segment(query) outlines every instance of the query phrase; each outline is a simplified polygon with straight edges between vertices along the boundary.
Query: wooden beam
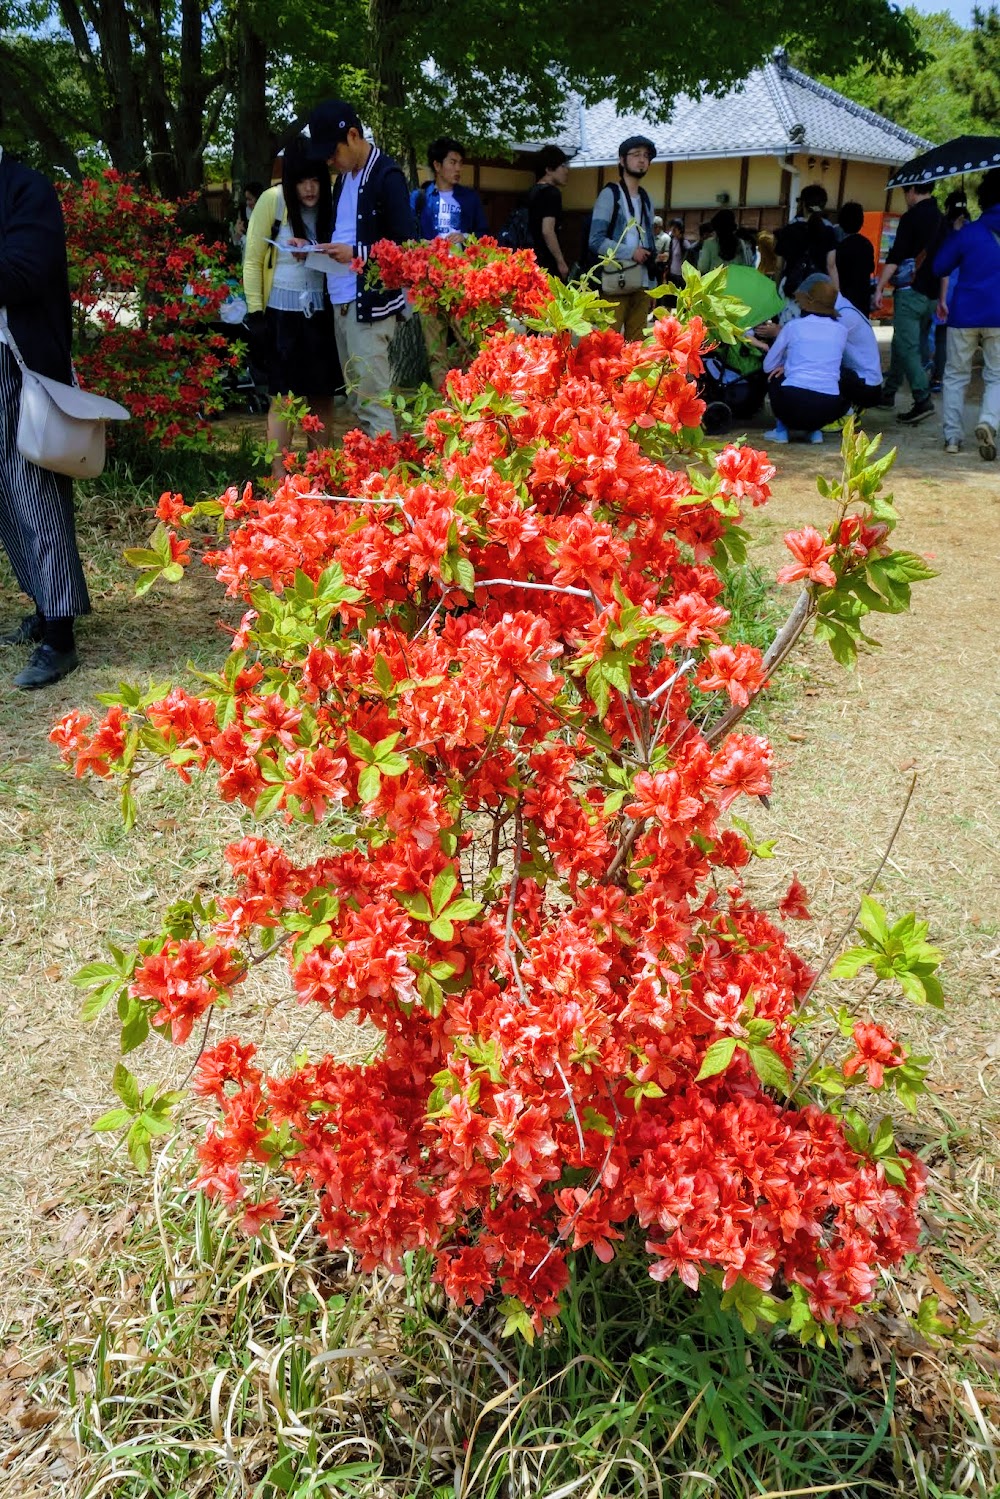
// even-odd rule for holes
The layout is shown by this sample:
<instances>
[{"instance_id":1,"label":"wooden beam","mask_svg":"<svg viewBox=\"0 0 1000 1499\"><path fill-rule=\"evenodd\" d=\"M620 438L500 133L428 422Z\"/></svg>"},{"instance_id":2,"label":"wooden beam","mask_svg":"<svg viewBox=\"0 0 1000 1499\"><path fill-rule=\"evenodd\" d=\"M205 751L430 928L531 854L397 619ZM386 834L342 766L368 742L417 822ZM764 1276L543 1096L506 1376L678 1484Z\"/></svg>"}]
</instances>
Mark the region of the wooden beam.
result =
<instances>
[{"instance_id":1,"label":"wooden beam","mask_svg":"<svg viewBox=\"0 0 1000 1499\"><path fill-rule=\"evenodd\" d=\"M848 167L848 162L847 158L842 158L841 163L838 188L837 205L838 210L842 207L845 199L846 180Z\"/></svg>"},{"instance_id":2,"label":"wooden beam","mask_svg":"<svg viewBox=\"0 0 1000 1499\"><path fill-rule=\"evenodd\" d=\"M740 176L738 206L742 207L746 205L747 197L749 169L749 156L742 156L740 163Z\"/></svg>"},{"instance_id":3,"label":"wooden beam","mask_svg":"<svg viewBox=\"0 0 1000 1499\"><path fill-rule=\"evenodd\" d=\"M672 206L673 166L673 160L668 160L665 164L664 210L669 210Z\"/></svg>"}]
</instances>

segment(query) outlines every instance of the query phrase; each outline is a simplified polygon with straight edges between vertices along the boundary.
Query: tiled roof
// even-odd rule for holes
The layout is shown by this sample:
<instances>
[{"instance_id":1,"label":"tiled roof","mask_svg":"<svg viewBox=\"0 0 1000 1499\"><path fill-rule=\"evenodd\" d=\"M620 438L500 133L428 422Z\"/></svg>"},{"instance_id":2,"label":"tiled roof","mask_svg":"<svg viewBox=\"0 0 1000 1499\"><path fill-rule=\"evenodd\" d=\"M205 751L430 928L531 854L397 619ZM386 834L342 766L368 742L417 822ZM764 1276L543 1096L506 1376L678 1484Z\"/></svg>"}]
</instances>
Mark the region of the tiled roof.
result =
<instances>
[{"instance_id":1,"label":"tiled roof","mask_svg":"<svg viewBox=\"0 0 1000 1499\"><path fill-rule=\"evenodd\" d=\"M645 133L655 141L659 157L676 160L801 152L898 166L932 144L822 85L788 64L781 51L739 85L720 97L704 96L698 100L679 95L670 118L664 122L632 114L619 114L611 100L588 106L571 97L558 132L550 137L572 156L574 168L616 164L619 141L631 134ZM545 142L523 142L518 149L533 150Z\"/></svg>"}]
</instances>

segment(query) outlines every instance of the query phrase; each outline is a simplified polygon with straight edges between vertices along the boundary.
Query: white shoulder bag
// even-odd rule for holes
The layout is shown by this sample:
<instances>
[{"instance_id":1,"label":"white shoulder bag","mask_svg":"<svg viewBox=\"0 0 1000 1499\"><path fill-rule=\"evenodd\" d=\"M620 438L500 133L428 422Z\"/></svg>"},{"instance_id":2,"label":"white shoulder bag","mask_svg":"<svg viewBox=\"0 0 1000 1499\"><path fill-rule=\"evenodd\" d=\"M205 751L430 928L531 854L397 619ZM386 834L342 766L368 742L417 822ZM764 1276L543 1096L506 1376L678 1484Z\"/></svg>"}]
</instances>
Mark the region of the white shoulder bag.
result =
<instances>
[{"instance_id":1,"label":"white shoulder bag","mask_svg":"<svg viewBox=\"0 0 1000 1499\"><path fill-rule=\"evenodd\" d=\"M110 420L130 420L130 412L117 402L36 373L27 367L12 336L4 309L0 308L0 328L22 375L22 386L17 433L17 447L24 459L40 467L75 478L91 478L100 475L106 462L105 423Z\"/></svg>"}]
</instances>

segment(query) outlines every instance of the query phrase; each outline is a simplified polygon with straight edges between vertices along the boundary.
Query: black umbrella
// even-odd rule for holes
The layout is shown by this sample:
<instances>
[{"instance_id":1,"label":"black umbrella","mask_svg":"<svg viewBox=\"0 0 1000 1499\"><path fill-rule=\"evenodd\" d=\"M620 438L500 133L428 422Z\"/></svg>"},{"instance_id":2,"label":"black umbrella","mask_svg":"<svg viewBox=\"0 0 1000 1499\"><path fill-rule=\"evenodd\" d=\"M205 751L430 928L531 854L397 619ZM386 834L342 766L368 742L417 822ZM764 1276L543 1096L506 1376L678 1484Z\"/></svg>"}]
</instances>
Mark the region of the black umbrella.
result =
<instances>
[{"instance_id":1,"label":"black umbrella","mask_svg":"<svg viewBox=\"0 0 1000 1499\"><path fill-rule=\"evenodd\" d=\"M889 188L931 184L944 179L973 172L986 171L1000 165L1000 137L964 135L912 158L891 177L888 184Z\"/></svg>"}]
</instances>

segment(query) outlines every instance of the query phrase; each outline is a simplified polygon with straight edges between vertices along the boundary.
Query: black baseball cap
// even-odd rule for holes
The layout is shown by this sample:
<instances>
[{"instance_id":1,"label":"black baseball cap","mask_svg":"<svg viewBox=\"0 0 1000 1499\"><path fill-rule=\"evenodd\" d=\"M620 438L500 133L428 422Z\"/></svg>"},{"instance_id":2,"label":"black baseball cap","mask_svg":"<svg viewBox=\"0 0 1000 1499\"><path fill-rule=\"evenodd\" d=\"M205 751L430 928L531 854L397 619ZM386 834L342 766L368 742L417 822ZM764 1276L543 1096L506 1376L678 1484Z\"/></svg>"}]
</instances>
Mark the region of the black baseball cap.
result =
<instances>
[{"instance_id":1,"label":"black baseball cap","mask_svg":"<svg viewBox=\"0 0 1000 1499\"><path fill-rule=\"evenodd\" d=\"M627 138L620 143L618 150L619 158L624 158L630 150L644 148L648 150L651 161L656 155L656 147L654 142L644 135L634 135Z\"/></svg>"},{"instance_id":2,"label":"black baseball cap","mask_svg":"<svg viewBox=\"0 0 1000 1499\"><path fill-rule=\"evenodd\" d=\"M310 114L307 127L311 153L326 159L333 155L337 146L346 140L350 129L354 129L363 134L360 118L353 106L346 101L334 99L323 101Z\"/></svg>"},{"instance_id":3,"label":"black baseball cap","mask_svg":"<svg viewBox=\"0 0 1000 1499\"><path fill-rule=\"evenodd\" d=\"M553 144L544 145L535 155L535 170L536 178L540 177L546 172L557 168L570 162L571 157L557 145Z\"/></svg>"}]
</instances>

